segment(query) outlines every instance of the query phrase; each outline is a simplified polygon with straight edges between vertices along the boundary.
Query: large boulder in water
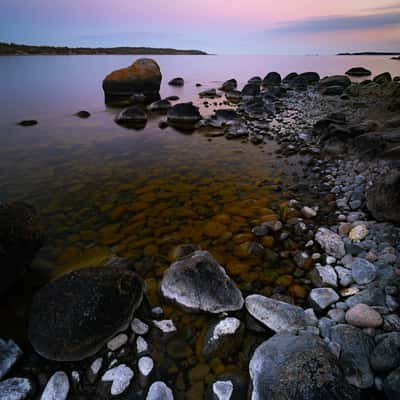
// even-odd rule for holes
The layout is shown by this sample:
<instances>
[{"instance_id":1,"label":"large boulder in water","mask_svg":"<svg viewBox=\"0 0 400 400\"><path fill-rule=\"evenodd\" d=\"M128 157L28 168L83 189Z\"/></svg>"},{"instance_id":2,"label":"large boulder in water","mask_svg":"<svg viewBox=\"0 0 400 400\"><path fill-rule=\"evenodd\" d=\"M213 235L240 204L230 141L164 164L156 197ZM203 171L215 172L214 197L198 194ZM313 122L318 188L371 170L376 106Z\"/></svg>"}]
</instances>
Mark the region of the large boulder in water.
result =
<instances>
[{"instance_id":1,"label":"large boulder in water","mask_svg":"<svg viewBox=\"0 0 400 400\"><path fill-rule=\"evenodd\" d=\"M197 312L205 312L216 314L223 312L234 311L240 310L243 307L244 301L241 293L234 282L228 276L225 271L207 251L197 251L180 260L171 265L164 274L161 285L161 292L164 297L180 306L185 310Z\"/></svg>"},{"instance_id":2,"label":"large boulder in water","mask_svg":"<svg viewBox=\"0 0 400 400\"><path fill-rule=\"evenodd\" d=\"M320 75L316 72L305 72L300 74L299 73L298 77L304 79L307 83L307 85L312 85L318 83L320 79Z\"/></svg>"},{"instance_id":3,"label":"large boulder in water","mask_svg":"<svg viewBox=\"0 0 400 400\"><path fill-rule=\"evenodd\" d=\"M29 328L29 339L37 353L48 359L59 361L78 361L94 355L98 351L115 335L128 327L135 311L141 303L143 294L143 283L140 277L129 271L118 268L90 268L69 273L43 287L34 296L30 315Z\"/></svg>"},{"instance_id":4,"label":"large boulder in water","mask_svg":"<svg viewBox=\"0 0 400 400\"><path fill-rule=\"evenodd\" d=\"M0 294L6 291L25 272L32 262L37 252L42 246L44 242L44 237L43 228L38 214L34 207L23 202L8 203L0 204L0 263L1 269Z\"/></svg>"},{"instance_id":5,"label":"large boulder in water","mask_svg":"<svg viewBox=\"0 0 400 400\"><path fill-rule=\"evenodd\" d=\"M373 184L367 192L367 205L369 210L376 219L380 221L392 221L400 224L400 171L394 171Z\"/></svg>"},{"instance_id":6,"label":"large boulder in water","mask_svg":"<svg viewBox=\"0 0 400 400\"><path fill-rule=\"evenodd\" d=\"M347 383L335 357L329 350L326 344L317 336L310 334L295 335L290 333L281 333L274 336L260 345L253 354L249 367L252 384L251 400L287 400L355 400L361 398L358 390Z\"/></svg>"},{"instance_id":7,"label":"large boulder in water","mask_svg":"<svg viewBox=\"0 0 400 400\"><path fill-rule=\"evenodd\" d=\"M369 76L372 74L371 71L363 67L352 67L354 68L350 68L346 73L346 75L357 77L360 77Z\"/></svg>"},{"instance_id":8,"label":"large boulder in water","mask_svg":"<svg viewBox=\"0 0 400 400\"><path fill-rule=\"evenodd\" d=\"M154 60L147 58L142 58L137 60L129 67L114 71L105 77L103 81L103 88L107 102L137 95L142 95L150 102L158 99L162 76L159 65Z\"/></svg>"},{"instance_id":9,"label":"large boulder in water","mask_svg":"<svg viewBox=\"0 0 400 400\"><path fill-rule=\"evenodd\" d=\"M343 75L336 75L332 76L329 76L324 78L320 80L319 85L319 87L321 90L327 87L336 86L340 86L344 88L346 88L351 85L351 81L347 76Z\"/></svg>"}]
</instances>

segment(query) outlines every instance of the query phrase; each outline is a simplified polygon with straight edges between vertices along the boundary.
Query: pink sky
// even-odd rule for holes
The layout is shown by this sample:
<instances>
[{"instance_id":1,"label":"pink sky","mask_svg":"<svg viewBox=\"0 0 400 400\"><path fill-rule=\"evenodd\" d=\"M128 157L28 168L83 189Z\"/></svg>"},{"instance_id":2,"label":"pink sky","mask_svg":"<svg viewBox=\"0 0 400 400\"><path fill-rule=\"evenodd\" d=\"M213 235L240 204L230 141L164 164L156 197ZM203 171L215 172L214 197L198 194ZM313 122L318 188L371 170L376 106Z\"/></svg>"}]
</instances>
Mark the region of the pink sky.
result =
<instances>
[{"instance_id":1,"label":"pink sky","mask_svg":"<svg viewBox=\"0 0 400 400\"><path fill-rule=\"evenodd\" d=\"M388 0L319 0L146 0L142 1L134 0L1 0L0 29L0 40L39 44L37 43L94 46L143 45L164 47L197 48L218 52L294 53L333 52L343 50L400 50L400 1Z\"/></svg>"}]
</instances>

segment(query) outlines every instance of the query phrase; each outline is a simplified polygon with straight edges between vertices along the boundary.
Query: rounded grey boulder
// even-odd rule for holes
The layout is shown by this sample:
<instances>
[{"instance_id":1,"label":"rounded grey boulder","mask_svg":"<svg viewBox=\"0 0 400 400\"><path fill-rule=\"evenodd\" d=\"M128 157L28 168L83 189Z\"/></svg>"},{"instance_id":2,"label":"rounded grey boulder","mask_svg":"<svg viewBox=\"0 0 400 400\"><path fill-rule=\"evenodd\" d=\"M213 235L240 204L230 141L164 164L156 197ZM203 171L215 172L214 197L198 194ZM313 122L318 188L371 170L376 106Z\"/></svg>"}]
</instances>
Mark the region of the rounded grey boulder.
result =
<instances>
[{"instance_id":1,"label":"rounded grey boulder","mask_svg":"<svg viewBox=\"0 0 400 400\"><path fill-rule=\"evenodd\" d=\"M169 123L174 126L181 128L192 128L201 118L200 112L198 107L194 106L191 102L187 103L180 103L173 106L168 112L167 118Z\"/></svg>"},{"instance_id":2,"label":"rounded grey boulder","mask_svg":"<svg viewBox=\"0 0 400 400\"><path fill-rule=\"evenodd\" d=\"M143 283L140 277L131 272L116 268L90 268L69 273L43 287L35 294L30 314L29 329L29 339L36 352L47 359L59 361L78 361L94 355L98 351L111 339L117 334L128 327L135 311L141 303L143 294Z\"/></svg>"},{"instance_id":3,"label":"rounded grey boulder","mask_svg":"<svg viewBox=\"0 0 400 400\"><path fill-rule=\"evenodd\" d=\"M346 73L346 75L357 77L371 76L371 71L363 67L352 67L354 68L350 68Z\"/></svg>"}]
</instances>

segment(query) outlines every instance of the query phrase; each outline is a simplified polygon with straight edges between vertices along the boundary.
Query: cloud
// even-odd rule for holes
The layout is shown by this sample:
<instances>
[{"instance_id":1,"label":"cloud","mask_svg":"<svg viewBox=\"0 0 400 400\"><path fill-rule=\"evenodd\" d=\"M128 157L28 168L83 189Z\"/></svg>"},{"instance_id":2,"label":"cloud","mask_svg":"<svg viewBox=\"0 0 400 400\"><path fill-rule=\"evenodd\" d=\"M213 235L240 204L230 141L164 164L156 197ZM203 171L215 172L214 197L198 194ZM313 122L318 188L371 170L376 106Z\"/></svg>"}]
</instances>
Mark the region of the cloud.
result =
<instances>
[{"instance_id":1,"label":"cloud","mask_svg":"<svg viewBox=\"0 0 400 400\"><path fill-rule=\"evenodd\" d=\"M268 32L275 33L313 33L328 32L348 30L357 30L381 28L391 26L400 26L400 11L398 12L394 12L377 14L350 16L343 15L329 16L325 16L294 21L285 22L275 26L268 30Z\"/></svg>"},{"instance_id":2,"label":"cloud","mask_svg":"<svg viewBox=\"0 0 400 400\"><path fill-rule=\"evenodd\" d=\"M400 10L400 3L398 0L397 2L389 5L375 7L369 8L368 7L367 11L383 11L396 10Z\"/></svg>"}]
</instances>

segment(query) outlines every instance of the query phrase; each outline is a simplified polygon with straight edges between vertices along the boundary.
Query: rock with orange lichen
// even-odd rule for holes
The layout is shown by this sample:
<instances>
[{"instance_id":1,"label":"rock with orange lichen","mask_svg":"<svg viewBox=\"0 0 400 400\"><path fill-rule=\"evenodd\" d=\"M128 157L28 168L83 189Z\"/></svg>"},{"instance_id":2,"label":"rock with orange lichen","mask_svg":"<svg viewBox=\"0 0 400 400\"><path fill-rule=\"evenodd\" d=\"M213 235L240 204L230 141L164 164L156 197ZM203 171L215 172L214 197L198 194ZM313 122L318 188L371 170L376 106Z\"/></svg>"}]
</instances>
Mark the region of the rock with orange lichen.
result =
<instances>
[{"instance_id":1,"label":"rock with orange lichen","mask_svg":"<svg viewBox=\"0 0 400 400\"><path fill-rule=\"evenodd\" d=\"M147 58L142 58L137 60L129 67L114 71L105 77L103 84L103 89L105 93L106 102L126 98L133 96L137 97L142 95L144 100L150 102L158 99L162 76L159 65L154 60Z\"/></svg>"}]
</instances>

